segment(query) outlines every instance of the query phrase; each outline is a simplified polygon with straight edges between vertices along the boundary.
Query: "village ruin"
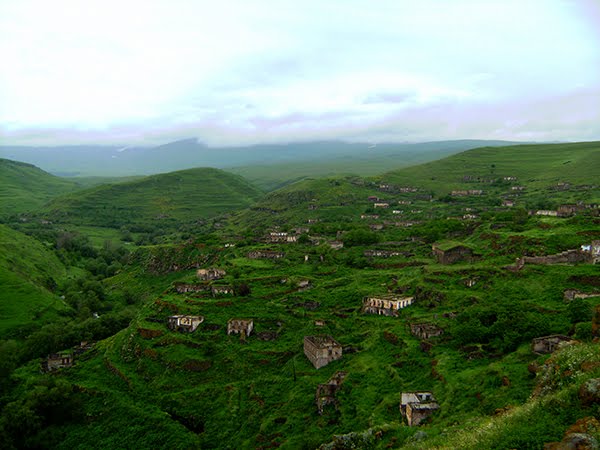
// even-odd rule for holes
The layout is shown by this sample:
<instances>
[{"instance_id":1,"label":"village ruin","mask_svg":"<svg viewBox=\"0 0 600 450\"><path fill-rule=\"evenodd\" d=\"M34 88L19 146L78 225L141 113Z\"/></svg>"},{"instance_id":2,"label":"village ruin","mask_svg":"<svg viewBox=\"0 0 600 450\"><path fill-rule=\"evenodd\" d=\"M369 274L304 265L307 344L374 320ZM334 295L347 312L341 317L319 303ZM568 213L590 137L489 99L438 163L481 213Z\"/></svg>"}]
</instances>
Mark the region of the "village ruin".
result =
<instances>
[{"instance_id":1,"label":"village ruin","mask_svg":"<svg viewBox=\"0 0 600 450\"><path fill-rule=\"evenodd\" d=\"M407 420L408 426L418 426L430 416L434 412L439 409L439 405L431 392L426 392L402 392L400 407L401 413Z\"/></svg>"},{"instance_id":2,"label":"village ruin","mask_svg":"<svg viewBox=\"0 0 600 450\"><path fill-rule=\"evenodd\" d=\"M576 341L568 336L562 335L550 335L543 337L535 338L532 340L531 347L533 352L539 354L549 354L566 345L569 345L576 342Z\"/></svg>"},{"instance_id":3,"label":"village ruin","mask_svg":"<svg viewBox=\"0 0 600 450\"><path fill-rule=\"evenodd\" d=\"M213 268L207 269L198 269L196 273L197 277L201 280L206 281L218 280L226 276L226 271L221 269Z\"/></svg>"},{"instance_id":4,"label":"village ruin","mask_svg":"<svg viewBox=\"0 0 600 450\"><path fill-rule=\"evenodd\" d=\"M168 328L174 331L185 333L190 333L195 331L198 327L204 320L204 316L184 315L174 315L169 317L168 318Z\"/></svg>"},{"instance_id":5,"label":"village ruin","mask_svg":"<svg viewBox=\"0 0 600 450\"><path fill-rule=\"evenodd\" d=\"M42 370L45 372L52 372L61 369L65 368L72 367L74 362L73 353L64 351L66 352L55 353L48 355L46 359L42 363Z\"/></svg>"},{"instance_id":6,"label":"village ruin","mask_svg":"<svg viewBox=\"0 0 600 450\"><path fill-rule=\"evenodd\" d=\"M241 338L249 337L253 330L254 324L252 319L229 319L227 325L227 335L235 334L239 334Z\"/></svg>"},{"instance_id":7,"label":"village ruin","mask_svg":"<svg viewBox=\"0 0 600 450\"><path fill-rule=\"evenodd\" d=\"M441 336L444 332L444 330L438 326L432 323L411 323L410 328L411 334L420 339L426 340L435 337Z\"/></svg>"},{"instance_id":8,"label":"village ruin","mask_svg":"<svg viewBox=\"0 0 600 450\"><path fill-rule=\"evenodd\" d=\"M304 336L304 353L316 369L326 366L329 363L342 357L342 346L329 335L315 335L313 336Z\"/></svg>"},{"instance_id":9,"label":"village ruin","mask_svg":"<svg viewBox=\"0 0 600 450\"><path fill-rule=\"evenodd\" d=\"M393 295L384 295L380 296L368 296L363 298L363 312L369 314L373 314L389 316L398 316L399 310L412 304L414 300L414 297L400 297Z\"/></svg>"},{"instance_id":10,"label":"village ruin","mask_svg":"<svg viewBox=\"0 0 600 450\"><path fill-rule=\"evenodd\" d=\"M318 385L316 391L315 398L318 414L322 415L326 406L332 405L337 408L338 402L336 395L347 375L347 372L337 371L326 383Z\"/></svg>"}]
</instances>

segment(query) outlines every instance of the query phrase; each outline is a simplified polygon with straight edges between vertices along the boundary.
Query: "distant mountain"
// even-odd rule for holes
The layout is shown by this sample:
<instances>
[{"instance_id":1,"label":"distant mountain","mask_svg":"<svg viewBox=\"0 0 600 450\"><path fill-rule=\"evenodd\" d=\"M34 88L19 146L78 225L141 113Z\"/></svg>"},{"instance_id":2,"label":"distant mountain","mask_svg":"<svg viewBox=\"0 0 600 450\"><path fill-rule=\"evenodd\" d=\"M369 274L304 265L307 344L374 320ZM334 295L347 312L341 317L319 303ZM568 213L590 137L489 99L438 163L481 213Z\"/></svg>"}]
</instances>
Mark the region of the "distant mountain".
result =
<instances>
[{"instance_id":1,"label":"distant mountain","mask_svg":"<svg viewBox=\"0 0 600 450\"><path fill-rule=\"evenodd\" d=\"M372 160L380 160L387 167L391 164L406 165L401 162L405 159L419 158L417 162L432 160L456 152L483 146L511 145L511 142L474 140L446 141L412 144L391 144L349 143L335 141L212 148L199 143L196 139L188 139L153 147L80 146L34 147L6 146L0 147L0 156L34 164L54 174L64 176L88 176L92 175L117 176L152 174L198 167L228 168L246 166L282 164L304 162L317 166L324 161L334 164L338 163L348 166L349 161L352 170L360 169L361 164L372 164ZM303 176L310 176L314 174L301 172Z\"/></svg>"},{"instance_id":2,"label":"distant mountain","mask_svg":"<svg viewBox=\"0 0 600 450\"><path fill-rule=\"evenodd\" d=\"M56 312L71 309L57 296L49 290L66 275L66 269L53 252L33 238L0 224L0 336L5 337L12 330L21 326L34 323L38 325L47 319L56 317Z\"/></svg>"},{"instance_id":3,"label":"distant mountain","mask_svg":"<svg viewBox=\"0 0 600 450\"><path fill-rule=\"evenodd\" d=\"M37 208L56 196L76 190L79 186L73 181L64 179L50 174L30 164L0 158L0 217L29 211Z\"/></svg>"},{"instance_id":4,"label":"distant mountain","mask_svg":"<svg viewBox=\"0 0 600 450\"><path fill-rule=\"evenodd\" d=\"M218 169L206 168L192 169L150 176L137 180L123 183L102 185L60 197L51 201L40 212L53 221L67 222L72 224L117 227L149 223L176 224L203 219L230 211L247 207L263 194L260 191L241 177Z\"/></svg>"}]
</instances>

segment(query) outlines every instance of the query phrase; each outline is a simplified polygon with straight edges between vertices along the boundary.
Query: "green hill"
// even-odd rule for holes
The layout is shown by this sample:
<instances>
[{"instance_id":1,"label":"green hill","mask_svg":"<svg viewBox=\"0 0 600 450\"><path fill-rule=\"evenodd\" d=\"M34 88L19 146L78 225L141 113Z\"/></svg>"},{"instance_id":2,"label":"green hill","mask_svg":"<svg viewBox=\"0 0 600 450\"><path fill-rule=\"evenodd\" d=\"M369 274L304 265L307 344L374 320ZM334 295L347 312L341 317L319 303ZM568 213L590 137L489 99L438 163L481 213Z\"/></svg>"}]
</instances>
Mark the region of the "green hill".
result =
<instances>
[{"instance_id":1,"label":"green hill","mask_svg":"<svg viewBox=\"0 0 600 450\"><path fill-rule=\"evenodd\" d=\"M54 221L67 222L72 224L117 227L134 224L146 224L150 223L164 225L195 221L249 206L260 196L261 192L241 177L217 169L207 168L197 168L146 177L142 179L123 183L103 185L57 198L44 207L43 212Z\"/></svg>"},{"instance_id":2,"label":"green hill","mask_svg":"<svg viewBox=\"0 0 600 450\"><path fill-rule=\"evenodd\" d=\"M64 266L54 254L33 238L0 224L0 291L0 336L4 335L9 330L54 316L57 311L64 310L68 308L61 299L50 291L65 275L66 271Z\"/></svg>"},{"instance_id":3,"label":"green hill","mask_svg":"<svg viewBox=\"0 0 600 450\"><path fill-rule=\"evenodd\" d=\"M463 182L463 176L486 179L497 179L505 177L516 177L519 183L525 183L532 188L545 188L562 182L574 185L595 183L598 178L598 171L600 167L600 142L574 143L524 145L501 147L487 147L470 150L439 160L412 167L392 171L382 175L382 179L390 183L418 186L426 189L430 189L441 195L449 193L452 189L463 189L474 184Z\"/></svg>"},{"instance_id":4,"label":"green hill","mask_svg":"<svg viewBox=\"0 0 600 450\"><path fill-rule=\"evenodd\" d=\"M0 216L4 216L21 213L36 209L51 199L60 195L77 189L77 183L54 176L30 164L0 158Z\"/></svg>"}]
</instances>

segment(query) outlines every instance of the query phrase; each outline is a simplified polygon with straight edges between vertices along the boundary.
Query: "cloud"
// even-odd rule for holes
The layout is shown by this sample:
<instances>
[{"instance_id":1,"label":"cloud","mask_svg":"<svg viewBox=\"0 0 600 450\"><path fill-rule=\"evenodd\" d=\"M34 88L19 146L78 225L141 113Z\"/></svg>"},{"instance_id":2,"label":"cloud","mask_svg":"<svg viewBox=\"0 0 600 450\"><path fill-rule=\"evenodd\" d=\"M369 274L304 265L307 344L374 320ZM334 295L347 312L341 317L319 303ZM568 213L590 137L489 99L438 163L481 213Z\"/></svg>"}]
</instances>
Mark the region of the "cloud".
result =
<instances>
[{"instance_id":1,"label":"cloud","mask_svg":"<svg viewBox=\"0 0 600 450\"><path fill-rule=\"evenodd\" d=\"M472 0L407 2L354 0L323 2L220 1L148 0L117 1L24 0L0 3L0 56L4 64L0 76L0 138L7 144L105 142L125 145L145 143L154 144L192 136L213 145L302 140L316 138L409 140L482 137L553 136L557 139L600 139L597 128L588 122L595 109L578 92L596 92L600 87L600 9L594 1L560 2L503 0L481 2Z\"/></svg>"}]
</instances>

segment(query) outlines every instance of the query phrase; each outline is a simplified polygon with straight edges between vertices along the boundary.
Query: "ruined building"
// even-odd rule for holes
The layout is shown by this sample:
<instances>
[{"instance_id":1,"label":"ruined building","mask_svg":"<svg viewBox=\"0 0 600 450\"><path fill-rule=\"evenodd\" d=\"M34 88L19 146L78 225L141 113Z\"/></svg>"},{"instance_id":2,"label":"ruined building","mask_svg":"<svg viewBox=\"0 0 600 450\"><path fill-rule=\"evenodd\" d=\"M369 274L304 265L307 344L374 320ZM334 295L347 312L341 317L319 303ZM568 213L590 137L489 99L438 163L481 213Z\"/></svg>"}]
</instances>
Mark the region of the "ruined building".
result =
<instances>
[{"instance_id":1,"label":"ruined building","mask_svg":"<svg viewBox=\"0 0 600 450\"><path fill-rule=\"evenodd\" d=\"M174 287L177 293L202 292L210 290L210 284L193 284L177 282L178 283L174 283Z\"/></svg>"},{"instance_id":2,"label":"ruined building","mask_svg":"<svg viewBox=\"0 0 600 450\"><path fill-rule=\"evenodd\" d=\"M400 407L401 413L407 420L408 426L417 426L427 418L435 411L439 409L439 405L431 392L403 392L401 395L401 402Z\"/></svg>"},{"instance_id":3,"label":"ruined building","mask_svg":"<svg viewBox=\"0 0 600 450\"><path fill-rule=\"evenodd\" d=\"M227 285L213 285L211 288L211 292L213 296L228 295L234 295L234 290L233 286Z\"/></svg>"},{"instance_id":4,"label":"ruined building","mask_svg":"<svg viewBox=\"0 0 600 450\"><path fill-rule=\"evenodd\" d=\"M570 337L563 335L551 335L549 336L534 338L532 341L531 347L533 352L539 354L548 354L552 353L563 346L571 344L577 342Z\"/></svg>"},{"instance_id":5,"label":"ruined building","mask_svg":"<svg viewBox=\"0 0 600 450\"><path fill-rule=\"evenodd\" d=\"M391 316L397 316L399 310L413 303L414 297L400 297L392 295L385 295L381 296L363 297L363 313Z\"/></svg>"},{"instance_id":6,"label":"ruined building","mask_svg":"<svg viewBox=\"0 0 600 450\"><path fill-rule=\"evenodd\" d=\"M319 384L317 387L315 398L318 414L322 415L326 406L329 405L334 405L337 409L338 402L336 398L336 394L344 380L348 372L338 371L324 384Z\"/></svg>"},{"instance_id":7,"label":"ruined building","mask_svg":"<svg viewBox=\"0 0 600 450\"><path fill-rule=\"evenodd\" d=\"M410 328L411 334L421 339L428 339L440 336L444 333L443 329L432 323L411 323Z\"/></svg>"},{"instance_id":8,"label":"ruined building","mask_svg":"<svg viewBox=\"0 0 600 450\"><path fill-rule=\"evenodd\" d=\"M197 277L202 280L205 281L217 280L222 278L226 275L226 271L224 270L213 268L208 269L199 269L197 272Z\"/></svg>"},{"instance_id":9,"label":"ruined building","mask_svg":"<svg viewBox=\"0 0 600 450\"><path fill-rule=\"evenodd\" d=\"M438 263L443 264L452 264L461 261L471 262L474 258L472 249L463 245L459 245L443 246L435 243L432 247L432 251Z\"/></svg>"},{"instance_id":10,"label":"ruined building","mask_svg":"<svg viewBox=\"0 0 600 450\"><path fill-rule=\"evenodd\" d=\"M253 319L229 319L227 326L227 335L236 334L240 334L242 338L249 337L253 329Z\"/></svg>"},{"instance_id":11,"label":"ruined building","mask_svg":"<svg viewBox=\"0 0 600 450\"><path fill-rule=\"evenodd\" d=\"M73 363L73 354L68 352L63 352L59 353L53 354L48 355L46 360L42 362L42 368L45 372L49 372L58 370L63 368L72 367Z\"/></svg>"},{"instance_id":12,"label":"ruined building","mask_svg":"<svg viewBox=\"0 0 600 450\"><path fill-rule=\"evenodd\" d=\"M316 369L326 366L329 363L342 357L342 346L329 335L316 335L314 336L304 336L304 353Z\"/></svg>"},{"instance_id":13,"label":"ruined building","mask_svg":"<svg viewBox=\"0 0 600 450\"><path fill-rule=\"evenodd\" d=\"M252 251L247 254L248 259L280 259L285 257L285 253L283 252L264 250L261 251L259 250L256 251Z\"/></svg>"},{"instance_id":14,"label":"ruined building","mask_svg":"<svg viewBox=\"0 0 600 450\"><path fill-rule=\"evenodd\" d=\"M195 331L200 324L204 321L204 316L180 315L173 315L168 318L168 328L174 331L182 332L186 332L190 333Z\"/></svg>"}]
</instances>

